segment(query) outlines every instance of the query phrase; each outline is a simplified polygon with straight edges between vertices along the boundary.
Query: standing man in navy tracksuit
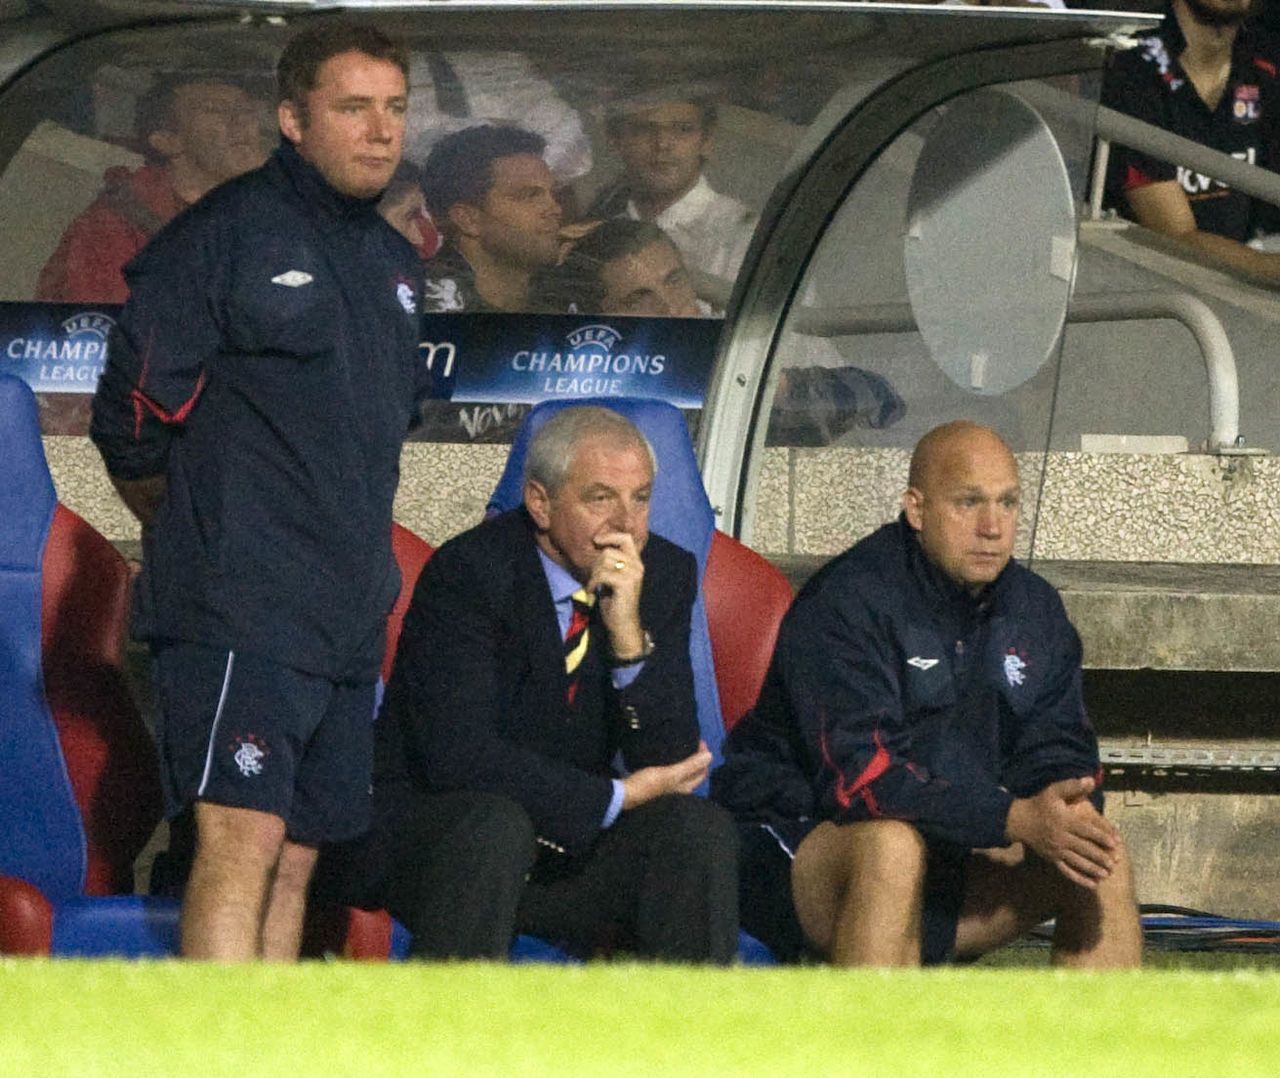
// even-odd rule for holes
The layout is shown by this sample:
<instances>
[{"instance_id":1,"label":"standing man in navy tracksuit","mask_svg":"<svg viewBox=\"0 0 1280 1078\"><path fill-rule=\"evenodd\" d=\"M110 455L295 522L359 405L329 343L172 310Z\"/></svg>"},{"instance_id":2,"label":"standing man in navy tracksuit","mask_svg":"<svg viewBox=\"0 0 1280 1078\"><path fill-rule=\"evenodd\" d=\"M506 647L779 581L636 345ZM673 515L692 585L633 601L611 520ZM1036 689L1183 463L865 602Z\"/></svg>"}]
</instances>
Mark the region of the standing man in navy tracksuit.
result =
<instances>
[{"instance_id":1,"label":"standing man in navy tracksuit","mask_svg":"<svg viewBox=\"0 0 1280 1078\"><path fill-rule=\"evenodd\" d=\"M421 267L416 251L377 214L377 200L399 163L407 103L407 60L402 50L373 28L328 23L293 38L278 62L280 146L264 166L218 188L164 229L126 270L130 292L94 402L92 433L120 496L143 523L144 566L138 589L138 634L152 644L162 713L161 742L170 815L194 816L195 856L182 907L182 952L190 957L226 960L296 957L306 892L319 843L358 835L368 825L372 714L385 619L400 586L389 534L401 443L425 388L416 356Z\"/></svg>"},{"instance_id":2,"label":"standing man in navy tracksuit","mask_svg":"<svg viewBox=\"0 0 1280 1078\"><path fill-rule=\"evenodd\" d=\"M1011 940L1049 916L1057 917L1054 960L1078 966L1128 966L1140 961L1140 934L1126 852L1119 835L1100 812L1098 747L1082 706L1079 639L1049 583L1011 560L1018 516L1019 480L1014 456L993 430L958 421L927 433L914 452L902 515L831 562L804 588L785 619L757 708L730 734L722 767L713 774L713 795L742 822L742 925L786 957L813 951L837 964L911 965L980 954Z\"/></svg>"}]
</instances>

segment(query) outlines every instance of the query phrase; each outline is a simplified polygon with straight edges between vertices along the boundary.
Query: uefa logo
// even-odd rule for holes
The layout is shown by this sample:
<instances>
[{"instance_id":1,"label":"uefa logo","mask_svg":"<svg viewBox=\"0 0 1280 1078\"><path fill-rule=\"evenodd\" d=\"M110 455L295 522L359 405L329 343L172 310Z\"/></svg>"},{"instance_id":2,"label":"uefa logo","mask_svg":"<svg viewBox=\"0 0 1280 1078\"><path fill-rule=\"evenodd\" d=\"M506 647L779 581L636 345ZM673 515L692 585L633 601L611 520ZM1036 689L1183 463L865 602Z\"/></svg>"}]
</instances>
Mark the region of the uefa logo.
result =
<instances>
[{"instance_id":1,"label":"uefa logo","mask_svg":"<svg viewBox=\"0 0 1280 1078\"><path fill-rule=\"evenodd\" d=\"M63 321L60 326L68 341L75 342L102 342L104 351L108 335L115 322L110 316L96 311L79 312Z\"/></svg>"},{"instance_id":2,"label":"uefa logo","mask_svg":"<svg viewBox=\"0 0 1280 1078\"><path fill-rule=\"evenodd\" d=\"M623 337L615 328L605 324L590 324L575 329L567 335L566 340L572 349L583 354L610 355Z\"/></svg>"}]
</instances>

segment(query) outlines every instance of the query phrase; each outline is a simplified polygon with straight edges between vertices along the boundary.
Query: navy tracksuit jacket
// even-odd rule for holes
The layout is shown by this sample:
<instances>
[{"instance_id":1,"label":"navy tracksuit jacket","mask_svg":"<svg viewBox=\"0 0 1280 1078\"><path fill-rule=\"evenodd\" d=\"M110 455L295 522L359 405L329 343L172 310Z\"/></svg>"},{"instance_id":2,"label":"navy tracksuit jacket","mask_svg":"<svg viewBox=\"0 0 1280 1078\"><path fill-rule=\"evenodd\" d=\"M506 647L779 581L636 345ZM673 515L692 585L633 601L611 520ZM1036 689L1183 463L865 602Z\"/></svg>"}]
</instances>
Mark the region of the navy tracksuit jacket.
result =
<instances>
[{"instance_id":1,"label":"navy tracksuit jacket","mask_svg":"<svg viewBox=\"0 0 1280 1078\"><path fill-rule=\"evenodd\" d=\"M111 474L128 480L167 474L167 496L144 540L144 568L138 591L137 633L152 640L176 639L253 652L320 677L373 681L381 658L385 620L400 583L389 540L402 441L427 387L427 373L417 361L421 265L415 249L377 215L376 201L342 196L285 141L265 165L216 189L163 229L125 270L131 295L110 338L109 359L94 400L91 434Z\"/></svg>"},{"instance_id":2,"label":"navy tracksuit jacket","mask_svg":"<svg viewBox=\"0 0 1280 1078\"><path fill-rule=\"evenodd\" d=\"M782 623L776 650L756 708L728 736L724 764L712 775L712 795L742 820L769 823L796 832L796 823L894 818L910 821L929 839L975 848L1004 845L1007 812L1014 797L1028 796L1059 779L1097 774L1097 742L1087 720L1081 693L1081 645L1055 590L1042 578L1013 561L977 600L928 562L912 529L902 518L883 527L829 563L804 587Z\"/></svg>"}]
</instances>

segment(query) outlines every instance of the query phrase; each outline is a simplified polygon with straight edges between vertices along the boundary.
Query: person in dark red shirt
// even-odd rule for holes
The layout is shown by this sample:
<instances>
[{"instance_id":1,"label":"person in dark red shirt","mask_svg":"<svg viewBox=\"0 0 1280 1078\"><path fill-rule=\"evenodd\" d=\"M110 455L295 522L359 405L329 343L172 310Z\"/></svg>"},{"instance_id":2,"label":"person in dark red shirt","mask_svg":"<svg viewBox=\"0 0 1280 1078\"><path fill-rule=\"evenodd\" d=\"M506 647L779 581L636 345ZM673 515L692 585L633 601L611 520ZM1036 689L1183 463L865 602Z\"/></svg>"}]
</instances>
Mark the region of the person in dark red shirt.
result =
<instances>
[{"instance_id":1,"label":"person in dark red shirt","mask_svg":"<svg viewBox=\"0 0 1280 1078\"><path fill-rule=\"evenodd\" d=\"M128 293L122 268L163 225L218 184L262 164L267 156L262 129L263 108L243 88L215 78L179 76L160 79L145 96L139 109L138 134L150 161L134 171L115 166L105 173L103 191L69 226L39 275L35 299L56 302L123 303Z\"/></svg>"}]
</instances>

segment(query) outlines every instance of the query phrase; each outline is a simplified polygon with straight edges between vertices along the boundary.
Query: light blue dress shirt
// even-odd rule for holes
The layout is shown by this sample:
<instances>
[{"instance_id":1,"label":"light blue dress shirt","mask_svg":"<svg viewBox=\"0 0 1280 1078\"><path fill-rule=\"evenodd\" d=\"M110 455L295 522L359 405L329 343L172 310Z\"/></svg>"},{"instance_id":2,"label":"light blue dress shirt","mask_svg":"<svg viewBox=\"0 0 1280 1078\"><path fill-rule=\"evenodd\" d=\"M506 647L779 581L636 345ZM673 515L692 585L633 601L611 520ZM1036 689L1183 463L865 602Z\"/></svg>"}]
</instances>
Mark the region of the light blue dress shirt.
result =
<instances>
[{"instance_id":1,"label":"light blue dress shirt","mask_svg":"<svg viewBox=\"0 0 1280 1078\"><path fill-rule=\"evenodd\" d=\"M582 587L581 583L551 559L539 547L538 552L554 602L560 635L562 639L567 631L572 617L573 608L572 595ZM644 666L644 659L639 662L611 669L611 678L615 690L622 690L633 682ZM624 788L621 780L612 779L613 795L602 822L602 828L608 828L615 822L621 811L624 797Z\"/></svg>"}]
</instances>

